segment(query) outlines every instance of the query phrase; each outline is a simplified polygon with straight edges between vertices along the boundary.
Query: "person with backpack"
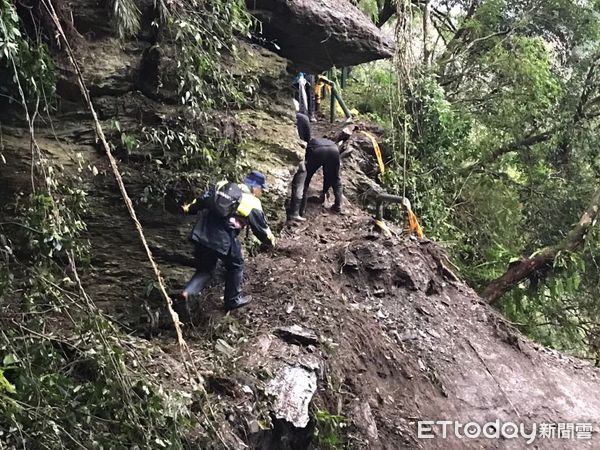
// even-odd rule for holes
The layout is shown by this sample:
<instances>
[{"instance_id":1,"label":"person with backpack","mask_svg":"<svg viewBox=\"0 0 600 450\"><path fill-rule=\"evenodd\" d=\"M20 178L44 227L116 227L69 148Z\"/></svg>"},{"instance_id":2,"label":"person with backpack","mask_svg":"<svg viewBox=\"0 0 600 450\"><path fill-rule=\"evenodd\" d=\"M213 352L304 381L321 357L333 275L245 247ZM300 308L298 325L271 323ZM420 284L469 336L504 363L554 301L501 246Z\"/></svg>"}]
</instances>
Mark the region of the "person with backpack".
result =
<instances>
[{"instance_id":1,"label":"person with backpack","mask_svg":"<svg viewBox=\"0 0 600 450\"><path fill-rule=\"evenodd\" d=\"M262 243L270 246L274 245L275 240L266 220L259 197L267 187L265 175L257 171L251 171L241 184L224 181L218 183L190 204L182 207L185 213L194 214L199 213L198 219L193 228L190 238L194 246L194 256L196 264L196 272L181 294L174 307L179 314L189 312L187 301L190 296L199 294L210 279L218 260L222 261L226 271L224 298L224 309L229 311L248 304L250 299L242 296L242 290L244 261L238 235L247 225Z\"/></svg>"}]
</instances>

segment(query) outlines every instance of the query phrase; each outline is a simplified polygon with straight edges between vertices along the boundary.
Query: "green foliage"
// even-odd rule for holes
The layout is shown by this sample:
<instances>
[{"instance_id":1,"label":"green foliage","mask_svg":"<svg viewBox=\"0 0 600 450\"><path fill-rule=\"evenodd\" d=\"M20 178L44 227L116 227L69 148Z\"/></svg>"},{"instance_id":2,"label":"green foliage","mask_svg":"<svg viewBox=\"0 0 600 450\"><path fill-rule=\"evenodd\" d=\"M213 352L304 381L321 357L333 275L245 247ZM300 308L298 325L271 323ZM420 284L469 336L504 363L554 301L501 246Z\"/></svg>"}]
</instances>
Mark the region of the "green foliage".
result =
<instances>
[{"instance_id":1,"label":"green foliage","mask_svg":"<svg viewBox=\"0 0 600 450\"><path fill-rule=\"evenodd\" d=\"M327 450L340 450L345 447L346 440L345 435L345 429L347 426L347 420L344 416L334 415L323 409L318 409L314 412L315 428L314 435L316 448Z\"/></svg>"},{"instance_id":2,"label":"green foliage","mask_svg":"<svg viewBox=\"0 0 600 450\"><path fill-rule=\"evenodd\" d=\"M127 133L123 130L119 121L114 119L113 118L112 124L112 128L118 133L119 137L120 145L125 152L126 155L130 155L133 151L139 148L140 144L138 140L134 135ZM113 151L116 147L113 143Z\"/></svg>"},{"instance_id":3,"label":"green foliage","mask_svg":"<svg viewBox=\"0 0 600 450\"><path fill-rule=\"evenodd\" d=\"M107 3L112 19L113 25L116 29L120 38L122 39L130 36L134 36L140 31L140 11L137 6L136 0L109 0Z\"/></svg>"},{"instance_id":4,"label":"green foliage","mask_svg":"<svg viewBox=\"0 0 600 450\"><path fill-rule=\"evenodd\" d=\"M4 59L9 60L17 56L22 38L19 28L19 19L15 8L11 1L7 0L2 0L0 3L0 56Z\"/></svg>"},{"instance_id":5,"label":"green foliage","mask_svg":"<svg viewBox=\"0 0 600 450\"><path fill-rule=\"evenodd\" d=\"M517 36L494 47L481 58L481 72L490 74L485 83L492 83L494 87L489 94L488 101L484 102L485 108L478 112L478 118L488 127L493 127L495 132L502 130L512 136L519 136L534 124L542 125L548 117L548 113L556 110L561 89L558 78L552 71L552 63L550 55L542 38ZM482 86L475 85L474 88L481 90Z\"/></svg>"},{"instance_id":6,"label":"green foliage","mask_svg":"<svg viewBox=\"0 0 600 450\"><path fill-rule=\"evenodd\" d=\"M253 22L242 0L221 0L205 2L200 5L195 0L186 0L172 11L166 22L167 29L172 36L179 53L178 68L179 78L179 87L182 103L191 106L193 112L199 113L207 108L239 106L244 103L246 96L253 93L256 85L255 80L235 76L232 67L239 58L234 39L236 33L247 36Z\"/></svg>"},{"instance_id":7,"label":"green foliage","mask_svg":"<svg viewBox=\"0 0 600 450\"><path fill-rule=\"evenodd\" d=\"M82 219L87 207L86 193L79 178L67 178L61 167L52 165L36 147L33 138L32 192L18 195L15 205L5 205L3 222L0 226L0 431L0 447L15 448L136 448L180 448L193 445L186 440L184 431L192 424L198 424L183 398L176 394L164 392L159 382L145 373L138 373L134 368L149 363L134 348L128 338L103 315L84 291L77 274L84 271L89 249L83 235L87 227ZM0 75L10 82L1 84L2 93L27 104L45 103L54 85L53 66L44 45L32 44L24 35L12 2L0 1L0 65L4 69ZM114 125L120 145L129 153L137 149L140 144L132 133L126 133L117 121Z\"/></svg>"},{"instance_id":8,"label":"green foliage","mask_svg":"<svg viewBox=\"0 0 600 450\"><path fill-rule=\"evenodd\" d=\"M382 5L380 0L360 0L358 3L359 8L368 16L370 17L373 22L376 22L379 16L379 11Z\"/></svg>"},{"instance_id":9,"label":"green foliage","mask_svg":"<svg viewBox=\"0 0 600 450\"><path fill-rule=\"evenodd\" d=\"M196 400L192 409L186 397L162 390L162 381L139 369L151 362L139 350L139 341L132 340L101 313L80 284L79 273L85 272L89 249L84 237L87 201L81 178L69 179L59 166L52 166L37 147L32 134L33 156L30 194L19 194L0 226L0 431L0 448L194 448L201 446L210 424L195 414L203 414L204 405ZM233 34L247 34L251 21L242 0L206 2L187 0L175 2L157 1L162 38L177 49L179 85L182 101L182 120L155 129L129 130L117 120L113 121L113 147L130 156L149 149L148 160L166 171L145 170L143 175L151 179L145 196L148 203L155 196L163 196L170 182L198 171L201 178L238 174L244 163L244 142L221 137L219 130L206 127L209 109L219 107L229 108L241 105L254 93L256 82L253 77L241 77L233 67L239 60ZM0 94L30 105L31 116L36 116L39 102L46 105L54 88L54 67L45 46L29 39L11 1L0 0ZM108 2L114 25L121 39L139 32L140 14L135 0L113 0ZM194 437L187 438L186 432L192 428Z\"/></svg>"},{"instance_id":10,"label":"green foliage","mask_svg":"<svg viewBox=\"0 0 600 450\"><path fill-rule=\"evenodd\" d=\"M353 79L367 86L354 85L345 92L350 104L388 129L391 156L383 180L389 192L402 193L404 186L427 235L446 245L463 275L476 289L503 274L509 264L544 247L561 242L586 207L600 175L597 153L600 110L596 103L600 95L600 64L598 42L600 23L597 3L554 0L547 2L497 0L478 3L473 15L466 16L472 2L455 2L439 8L452 8L453 28L438 27L444 38L434 43L431 66L400 51L396 65L403 70L391 71L378 62L353 69ZM535 340L588 357L594 352L600 312L597 302L590 301L598 296L597 253L598 233L587 235L586 252L560 256L553 267L545 268L520 284L504 300L504 312ZM408 30L411 42L422 32L419 16ZM403 166L407 166L407 177L403 178Z\"/></svg>"},{"instance_id":11,"label":"green foliage","mask_svg":"<svg viewBox=\"0 0 600 450\"><path fill-rule=\"evenodd\" d=\"M36 448L43 442L46 448L94 446L100 448L139 447L150 448L182 448L186 439L181 432L192 420L186 402L177 395L165 393L155 379L129 371L133 367L148 363L133 348L121 331L105 318L80 286L74 271L77 265L81 271L88 250L86 242L80 237L86 226L80 217L86 209L86 194L51 166L46 166L44 189L19 199L18 207L10 212L17 227L10 240L2 235L4 264L0 268L0 278L10 281L4 285L0 304L0 428L9 432L0 435L0 446ZM18 257L7 244L13 241L19 249ZM67 273L62 269L67 262L71 269Z\"/></svg>"},{"instance_id":12,"label":"green foliage","mask_svg":"<svg viewBox=\"0 0 600 450\"><path fill-rule=\"evenodd\" d=\"M45 44L40 41L33 43L20 29L21 24L15 7L10 0L0 0L0 70L3 66L7 72L0 71L0 95L5 95L12 101L19 97L17 89L22 89L26 98L36 98L44 97L47 101L51 100L54 93L56 80L53 61Z\"/></svg>"},{"instance_id":13,"label":"green foliage","mask_svg":"<svg viewBox=\"0 0 600 450\"><path fill-rule=\"evenodd\" d=\"M255 77L240 69L244 65L236 45L235 35L247 36L253 23L243 0L228 1L198 2L193 0L172 3L158 2L159 16L153 25L160 27L167 45L172 45L176 52L178 86L181 103L186 109L181 120L158 127L144 127L140 130L123 130L118 122L112 123L118 134L118 145L129 155L135 150L145 155L152 164L146 172L148 181L140 200L147 205L164 205L165 193L183 178L193 175L196 181L204 182L210 178L237 178L244 166L245 155L244 144L222 136L220 131L204 125L214 119L210 111L218 108L241 107L255 92L257 83Z\"/></svg>"},{"instance_id":14,"label":"green foliage","mask_svg":"<svg viewBox=\"0 0 600 450\"><path fill-rule=\"evenodd\" d=\"M145 128L143 132L147 141L159 147L166 162L173 166L176 171L183 171L202 167L209 170L216 165L230 161L234 164L237 157L236 148L228 139L222 139L217 135L201 135L184 125L180 131L171 127L153 128Z\"/></svg>"},{"instance_id":15,"label":"green foliage","mask_svg":"<svg viewBox=\"0 0 600 450\"><path fill-rule=\"evenodd\" d=\"M0 395L7 394L16 394L16 389L14 385L8 381L4 374L7 370L13 370L17 367L13 364L16 362L14 355L8 353L3 359L2 366L0 369Z\"/></svg>"},{"instance_id":16,"label":"green foliage","mask_svg":"<svg viewBox=\"0 0 600 450\"><path fill-rule=\"evenodd\" d=\"M176 128L167 126L156 128L143 128L143 146L148 146L157 150L151 159L155 162L154 171L145 171L148 177L147 184L140 200L147 206L158 205L165 207L164 200L168 190L175 188L185 179L188 187L192 184L203 186L217 179L238 179L248 169L244 142L235 142L231 139L222 136L218 130L208 128L202 134L186 125L181 125Z\"/></svg>"},{"instance_id":17,"label":"green foliage","mask_svg":"<svg viewBox=\"0 0 600 450\"><path fill-rule=\"evenodd\" d=\"M84 249L78 245L81 234L85 229L85 224L79 216L85 211L86 203L86 193L81 189L69 187L61 184L57 186L60 192L56 192L51 195L47 193L32 194L30 198L22 221L26 227L28 237L27 242L32 254L41 254L50 257L56 256L76 249L79 257L83 256Z\"/></svg>"},{"instance_id":18,"label":"green foliage","mask_svg":"<svg viewBox=\"0 0 600 450\"><path fill-rule=\"evenodd\" d=\"M391 130L391 122L393 117L397 115L398 95L396 86L397 78L392 62L385 60L365 64L353 68L351 74L351 81L343 93L344 98L350 107L355 109L372 120Z\"/></svg>"},{"instance_id":19,"label":"green foliage","mask_svg":"<svg viewBox=\"0 0 600 450\"><path fill-rule=\"evenodd\" d=\"M10 432L0 436L0 443L9 447L38 446L42 441L47 448L73 447L91 444L99 448L117 448L137 445L149 448L181 448L181 437L178 432L178 423L186 422L185 408L179 399L167 395L156 386L143 379L133 380L125 368L125 360L135 357L116 340L102 338L100 333L118 337L116 331L105 320L96 319L91 329L81 332L80 339L72 342L52 334L32 334L22 327L35 326L29 323L22 324L21 331L6 328L0 337L0 354L4 361L0 377L5 389L0 389L0 428Z\"/></svg>"}]
</instances>

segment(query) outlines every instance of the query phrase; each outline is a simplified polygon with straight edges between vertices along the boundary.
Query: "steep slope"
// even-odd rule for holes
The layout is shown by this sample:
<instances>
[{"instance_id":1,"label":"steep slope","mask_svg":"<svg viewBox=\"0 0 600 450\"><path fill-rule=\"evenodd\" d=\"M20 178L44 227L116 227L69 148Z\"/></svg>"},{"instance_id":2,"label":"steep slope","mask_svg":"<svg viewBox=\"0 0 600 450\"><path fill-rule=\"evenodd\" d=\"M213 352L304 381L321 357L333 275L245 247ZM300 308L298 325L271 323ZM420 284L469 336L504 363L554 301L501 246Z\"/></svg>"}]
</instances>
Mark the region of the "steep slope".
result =
<instances>
[{"instance_id":1,"label":"steep slope","mask_svg":"<svg viewBox=\"0 0 600 450\"><path fill-rule=\"evenodd\" d=\"M344 165L343 178L348 190L347 215L340 217L311 204L307 223L291 227L283 225L283 204L292 170L302 156L287 99L277 99L286 84L285 61L248 45L246 52L255 63L273 69L260 80L273 98L256 104L257 109L229 113L225 122L244 135L251 164L269 174L273 189L263 202L280 240L275 250L248 254L245 291L255 299L249 307L226 315L220 310L222 285L218 283L206 291L194 307L194 323L183 330L208 395L201 397L188 378L189 365L183 361L160 297L152 286L153 276L104 157L96 148L93 132L72 81L61 79L61 108L52 126L39 124L37 139L43 152L68 173L78 173L79 167L95 167L99 174L84 169L81 184L88 191L90 208L85 216L91 248L90 267L81 270L85 288L96 304L130 335L128 345L146 356L145 370L168 392L181 393L186 406L209 417L188 431L199 448L244 448L283 449L326 448L337 440L340 447L382 449L415 448L524 448L524 439L417 439L418 420L509 421L531 424L563 422L594 423L592 440L538 439L537 448L598 448L600 409L598 370L583 362L543 348L523 337L452 274L442 250L435 243L395 237L387 239L373 231L371 217L357 206L364 189L375 187L361 167L372 157L362 146ZM180 114L179 108L151 99L145 86L137 86L143 47L127 47L106 36L92 45L84 61L89 85L106 129L116 116L125 130L147 123L161 124ZM120 163L146 233L170 288L176 293L192 274L188 234L194 218L169 213L164 206L141 203L150 176L165 177L168 169L153 171L151 154L130 152ZM2 152L8 164L0 167L1 197L8 202L14 193L28 190L30 159L29 139L23 122L6 119L2 125ZM289 380L298 381L299 408L288 415L298 427L276 417L284 413L284 398L276 395Z\"/></svg>"},{"instance_id":2,"label":"steep slope","mask_svg":"<svg viewBox=\"0 0 600 450\"><path fill-rule=\"evenodd\" d=\"M597 448L600 406L598 370L583 362L543 348L523 337L452 274L442 251L435 243L395 237L387 239L373 231L370 216L348 202L346 216L333 215L319 206L310 206L307 223L289 228L282 225L282 202L291 173L301 154L290 113L281 116L282 106L273 105L266 112L240 111L233 116L252 144L249 151L258 168L269 173L274 189L263 203L280 238L276 250L247 258L246 292L255 299L250 307L225 316L220 310L222 284L207 290L195 308L195 325L186 327L185 334L192 355L205 380L220 437L203 443L208 448L242 448L243 442L253 448L277 449L326 448L325 440L336 439L352 448L524 448L524 439L417 439L418 420L449 420L485 422L546 423L595 423L592 440L537 439L538 448ZM92 247L91 267L84 272L84 283L93 300L126 329L135 331L131 344L149 354L156 380L170 390L196 398L183 361L156 292L148 289L153 277L102 155L81 145L90 137L69 120L54 125L62 143L40 134L39 140L47 154L74 170L79 166L71 157L74 148L84 152L85 164L96 165L100 175L87 177L91 206L87 219ZM192 274L188 233L194 219L138 205L144 229L171 289L176 292ZM269 385L292 368L298 369L297 376L315 380L316 393L308 410L308 394L303 404L311 418L304 428L294 428L271 413L277 404ZM25 186L27 182L27 141L17 129L4 128L4 154L16 169L2 179ZM132 162L123 163L131 193L142 195L144 164ZM359 151L344 163L343 178L350 187L362 173L358 162L372 157ZM315 335L305 339L292 339L278 328L298 325ZM162 329L150 331L149 317L161 313ZM361 196L352 189L347 192L350 199ZM312 438L317 429L323 441ZM342 419L343 428L333 426Z\"/></svg>"},{"instance_id":3,"label":"steep slope","mask_svg":"<svg viewBox=\"0 0 600 450\"><path fill-rule=\"evenodd\" d=\"M541 439L536 442L542 448L595 448L600 414L600 398L593 394L599 386L598 371L585 363L540 347L523 337L452 274L449 263L436 243L395 237L387 239L372 230L372 219L360 209L348 204L346 216L333 215L319 206L311 207L307 224L282 228L277 249L247 259L246 292L255 299L250 307L225 316L220 310L222 284L209 289L194 308L196 322L184 333L206 381L217 416L223 417L221 433L232 448L239 448L239 439L257 448L308 448L314 430L329 423L314 419L317 410L347 418L347 428L339 429L340 439L352 448L523 448L524 440L417 439L417 420L448 420L485 422L546 423L595 423L593 440ZM144 333L146 318L141 306L146 301L153 312L161 309L159 297L144 298L144 290L152 278L109 176L93 190L95 209L89 222L94 255L91 271L86 274L86 287L104 309ZM260 168L269 172L277 187L265 204L273 220L277 220L273 210L284 191L296 150L293 124L290 118L240 112L239 120L250 124L249 133L262 149ZM156 210L142 211L143 225L171 287L175 290L186 282L193 270L182 264L190 261L187 235L193 219ZM305 429L296 429L272 418L273 399L268 394L270 381L292 366L317 375L317 388L311 420ZM165 329L152 337L151 346L166 362L162 381L177 389L190 390L173 335ZM282 335L279 328L298 325L316 335L303 344ZM350 162L345 164L344 179L359 170ZM135 166L127 167L135 180ZM271 421L273 429L260 429Z\"/></svg>"},{"instance_id":4,"label":"steep slope","mask_svg":"<svg viewBox=\"0 0 600 450\"><path fill-rule=\"evenodd\" d=\"M325 376L329 387L319 394L335 413L350 416L362 439L369 437L371 448L523 448L525 440L415 440L416 420L452 420L483 423L496 421L522 423L597 422L600 412L600 398L592 394L599 384L598 371L586 364L540 347L522 336L477 297L473 291L454 278L441 251L434 243L384 239L370 232L372 222L358 211L341 220L316 210L310 225L291 231L274 258L263 256L256 258L252 279L269 276L267 287L251 280L252 289L259 292L262 302L251 309L261 315L257 327L267 334L277 326L299 324L318 333L324 341L339 344L332 352L324 351ZM542 448L595 448L598 429L596 423L593 441L537 440ZM364 415L367 404L378 430L377 437ZM285 310L288 303L296 305L288 315Z\"/></svg>"}]
</instances>

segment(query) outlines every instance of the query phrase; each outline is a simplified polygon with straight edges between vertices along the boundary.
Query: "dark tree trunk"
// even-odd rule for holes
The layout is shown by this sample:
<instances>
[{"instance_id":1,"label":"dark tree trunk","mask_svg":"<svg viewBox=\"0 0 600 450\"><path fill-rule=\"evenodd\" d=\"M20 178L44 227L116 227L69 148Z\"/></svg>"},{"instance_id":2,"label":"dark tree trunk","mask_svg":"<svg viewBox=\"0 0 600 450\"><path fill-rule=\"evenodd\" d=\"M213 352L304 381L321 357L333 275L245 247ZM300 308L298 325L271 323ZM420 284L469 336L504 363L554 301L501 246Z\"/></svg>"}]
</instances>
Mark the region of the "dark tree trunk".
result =
<instances>
[{"instance_id":1,"label":"dark tree trunk","mask_svg":"<svg viewBox=\"0 0 600 450\"><path fill-rule=\"evenodd\" d=\"M379 11L376 23L376 26L380 28L396 13L396 8L394 0L386 0L382 7Z\"/></svg>"}]
</instances>

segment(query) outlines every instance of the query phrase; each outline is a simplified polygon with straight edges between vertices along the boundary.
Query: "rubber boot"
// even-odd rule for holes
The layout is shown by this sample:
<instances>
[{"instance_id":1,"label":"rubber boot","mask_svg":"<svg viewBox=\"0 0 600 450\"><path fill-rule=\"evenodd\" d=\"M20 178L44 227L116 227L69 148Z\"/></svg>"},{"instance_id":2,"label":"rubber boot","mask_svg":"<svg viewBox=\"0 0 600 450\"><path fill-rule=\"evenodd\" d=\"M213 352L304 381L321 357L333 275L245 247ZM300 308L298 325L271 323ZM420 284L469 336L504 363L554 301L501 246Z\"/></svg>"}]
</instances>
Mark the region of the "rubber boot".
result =
<instances>
[{"instance_id":1,"label":"rubber boot","mask_svg":"<svg viewBox=\"0 0 600 450\"><path fill-rule=\"evenodd\" d=\"M329 209L334 212L338 214L343 215L343 212L341 207L342 199L342 186L340 185L335 188L334 189L334 196L335 198L333 206Z\"/></svg>"},{"instance_id":2,"label":"rubber boot","mask_svg":"<svg viewBox=\"0 0 600 450\"><path fill-rule=\"evenodd\" d=\"M301 216L300 211L302 200L304 185L306 178L306 167L304 162L301 162L292 180L292 194L288 214L288 220L305 221L306 219Z\"/></svg>"},{"instance_id":3,"label":"rubber boot","mask_svg":"<svg viewBox=\"0 0 600 450\"><path fill-rule=\"evenodd\" d=\"M240 296L235 302L231 303L225 305L225 310L227 311L231 311L237 309L246 305L250 303L252 299L252 297L248 296Z\"/></svg>"},{"instance_id":4,"label":"rubber boot","mask_svg":"<svg viewBox=\"0 0 600 450\"><path fill-rule=\"evenodd\" d=\"M203 289L207 283L212 277L212 274L209 272L204 272L196 271L189 283L185 287L183 292L187 294L188 300L190 296L199 294Z\"/></svg>"},{"instance_id":5,"label":"rubber boot","mask_svg":"<svg viewBox=\"0 0 600 450\"><path fill-rule=\"evenodd\" d=\"M288 214L288 220L291 221L297 221L301 222L306 221L306 218L302 217L300 214L301 200L303 199L299 198L292 198L290 204Z\"/></svg>"},{"instance_id":6,"label":"rubber boot","mask_svg":"<svg viewBox=\"0 0 600 450\"><path fill-rule=\"evenodd\" d=\"M191 318L190 305L191 297L200 293L212 277L212 273L196 271L189 283L185 287L183 292L177 298L173 300L173 308L179 316L181 322L186 323L191 322Z\"/></svg>"},{"instance_id":7,"label":"rubber boot","mask_svg":"<svg viewBox=\"0 0 600 450\"><path fill-rule=\"evenodd\" d=\"M232 270L228 270L226 274L224 299L225 301L224 310L229 311L249 303L249 300L244 298L241 293L241 290L243 282L243 268Z\"/></svg>"},{"instance_id":8,"label":"rubber boot","mask_svg":"<svg viewBox=\"0 0 600 450\"><path fill-rule=\"evenodd\" d=\"M181 323L191 323L191 315L188 300L184 296L180 294L177 298L173 299L172 308L177 314Z\"/></svg>"}]
</instances>

